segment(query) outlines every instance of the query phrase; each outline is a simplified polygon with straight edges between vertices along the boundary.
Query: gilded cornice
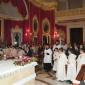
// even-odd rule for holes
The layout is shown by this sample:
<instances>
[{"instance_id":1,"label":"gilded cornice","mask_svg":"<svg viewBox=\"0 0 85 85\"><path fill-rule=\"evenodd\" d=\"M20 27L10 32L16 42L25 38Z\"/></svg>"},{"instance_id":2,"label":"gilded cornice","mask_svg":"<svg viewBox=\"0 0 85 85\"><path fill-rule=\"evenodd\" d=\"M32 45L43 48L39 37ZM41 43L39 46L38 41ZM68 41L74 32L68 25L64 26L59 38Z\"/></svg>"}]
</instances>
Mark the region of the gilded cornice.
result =
<instances>
[{"instance_id":1,"label":"gilded cornice","mask_svg":"<svg viewBox=\"0 0 85 85\"><path fill-rule=\"evenodd\" d=\"M43 9L44 10L53 10L57 8L57 1L56 3L52 1L53 2L48 2L41 0L29 0L30 2L36 6L37 6Z\"/></svg>"},{"instance_id":2,"label":"gilded cornice","mask_svg":"<svg viewBox=\"0 0 85 85\"><path fill-rule=\"evenodd\" d=\"M62 21L71 20L75 20L79 19L77 20L81 19L85 19L85 8L77 8L75 9L66 10L60 11L56 11L55 14L56 15L55 18L55 22L57 22L61 21L62 23Z\"/></svg>"}]
</instances>

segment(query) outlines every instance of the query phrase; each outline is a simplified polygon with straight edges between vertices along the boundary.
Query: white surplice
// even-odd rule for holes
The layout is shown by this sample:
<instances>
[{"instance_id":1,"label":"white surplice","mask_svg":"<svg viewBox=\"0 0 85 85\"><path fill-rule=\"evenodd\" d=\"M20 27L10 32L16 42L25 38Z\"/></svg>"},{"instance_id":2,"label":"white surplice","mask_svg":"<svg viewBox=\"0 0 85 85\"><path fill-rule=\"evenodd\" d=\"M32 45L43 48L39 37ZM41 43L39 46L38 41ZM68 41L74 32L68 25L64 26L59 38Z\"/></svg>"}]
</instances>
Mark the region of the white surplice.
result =
<instances>
[{"instance_id":1,"label":"white surplice","mask_svg":"<svg viewBox=\"0 0 85 85\"><path fill-rule=\"evenodd\" d=\"M62 53L60 53L57 66L57 75L56 75L58 82L59 80L62 81L66 80L66 73L65 66L67 63L67 57L63 51Z\"/></svg>"},{"instance_id":2,"label":"white surplice","mask_svg":"<svg viewBox=\"0 0 85 85\"><path fill-rule=\"evenodd\" d=\"M49 49L45 49L44 52L44 58L43 63L52 63L52 51L49 47ZM47 55L48 54L50 55Z\"/></svg>"},{"instance_id":3,"label":"white surplice","mask_svg":"<svg viewBox=\"0 0 85 85\"><path fill-rule=\"evenodd\" d=\"M83 53L79 55L77 61L77 74L78 74L80 70L82 65L85 64L85 53Z\"/></svg>"},{"instance_id":4,"label":"white surplice","mask_svg":"<svg viewBox=\"0 0 85 85\"><path fill-rule=\"evenodd\" d=\"M17 50L15 48L11 48L10 55L12 57L17 57Z\"/></svg>"},{"instance_id":5,"label":"white surplice","mask_svg":"<svg viewBox=\"0 0 85 85\"><path fill-rule=\"evenodd\" d=\"M59 52L54 51L53 56L54 63L53 66L53 71L57 71L57 63L59 56Z\"/></svg>"},{"instance_id":6,"label":"white surplice","mask_svg":"<svg viewBox=\"0 0 85 85\"><path fill-rule=\"evenodd\" d=\"M24 50L20 49L18 52L18 57L22 56L22 58L25 54Z\"/></svg>"},{"instance_id":7,"label":"white surplice","mask_svg":"<svg viewBox=\"0 0 85 85\"><path fill-rule=\"evenodd\" d=\"M67 70L67 80L69 80L73 81L75 79L76 75L76 55L71 53L68 57L68 61Z\"/></svg>"}]
</instances>

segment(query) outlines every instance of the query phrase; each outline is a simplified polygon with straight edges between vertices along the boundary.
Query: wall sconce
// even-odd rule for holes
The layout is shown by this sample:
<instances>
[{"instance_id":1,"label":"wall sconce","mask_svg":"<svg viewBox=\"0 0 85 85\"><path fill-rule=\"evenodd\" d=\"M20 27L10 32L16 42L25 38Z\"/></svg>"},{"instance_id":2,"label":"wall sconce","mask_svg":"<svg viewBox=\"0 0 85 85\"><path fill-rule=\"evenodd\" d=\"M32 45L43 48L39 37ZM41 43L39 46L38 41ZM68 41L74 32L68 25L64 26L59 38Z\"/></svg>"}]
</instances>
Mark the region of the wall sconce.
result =
<instances>
[{"instance_id":1,"label":"wall sconce","mask_svg":"<svg viewBox=\"0 0 85 85\"><path fill-rule=\"evenodd\" d=\"M54 33L54 38L59 38L59 33L55 32Z\"/></svg>"},{"instance_id":2,"label":"wall sconce","mask_svg":"<svg viewBox=\"0 0 85 85\"><path fill-rule=\"evenodd\" d=\"M25 31L28 33L31 31L28 29Z\"/></svg>"},{"instance_id":3,"label":"wall sconce","mask_svg":"<svg viewBox=\"0 0 85 85\"><path fill-rule=\"evenodd\" d=\"M25 33L25 36L27 36L27 33Z\"/></svg>"}]
</instances>

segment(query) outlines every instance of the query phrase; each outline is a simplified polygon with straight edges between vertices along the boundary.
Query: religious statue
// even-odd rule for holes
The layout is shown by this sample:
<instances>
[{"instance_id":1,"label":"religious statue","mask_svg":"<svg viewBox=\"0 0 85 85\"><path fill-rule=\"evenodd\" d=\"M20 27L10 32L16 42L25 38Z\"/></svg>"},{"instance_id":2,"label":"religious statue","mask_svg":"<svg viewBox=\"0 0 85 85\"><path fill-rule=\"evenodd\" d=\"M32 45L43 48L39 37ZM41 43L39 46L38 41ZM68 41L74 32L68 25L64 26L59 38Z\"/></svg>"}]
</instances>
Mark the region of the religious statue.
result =
<instances>
[{"instance_id":1,"label":"religious statue","mask_svg":"<svg viewBox=\"0 0 85 85\"><path fill-rule=\"evenodd\" d=\"M19 34L17 32L14 38L15 38L16 45L19 45Z\"/></svg>"}]
</instances>

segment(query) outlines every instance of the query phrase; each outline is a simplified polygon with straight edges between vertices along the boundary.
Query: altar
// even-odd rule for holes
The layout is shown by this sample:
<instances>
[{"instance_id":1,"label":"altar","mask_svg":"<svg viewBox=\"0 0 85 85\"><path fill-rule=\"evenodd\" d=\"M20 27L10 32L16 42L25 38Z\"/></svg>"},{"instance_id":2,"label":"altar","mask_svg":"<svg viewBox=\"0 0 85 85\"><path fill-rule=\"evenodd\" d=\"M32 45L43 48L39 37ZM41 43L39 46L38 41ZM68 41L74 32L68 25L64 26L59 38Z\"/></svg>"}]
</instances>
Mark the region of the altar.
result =
<instances>
[{"instance_id":1,"label":"altar","mask_svg":"<svg viewBox=\"0 0 85 85\"><path fill-rule=\"evenodd\" d=\"M29 64L27 64L23 66L18 66L12 63L15 61L11 60L5 60L7 61L1 60L0 63L0 85L35 85L35 76L36 78L35 70L35 66L38 64L36 62L32 62Z\"/></svg>"}]
</instances>

